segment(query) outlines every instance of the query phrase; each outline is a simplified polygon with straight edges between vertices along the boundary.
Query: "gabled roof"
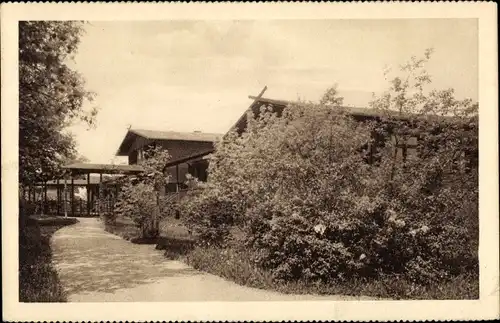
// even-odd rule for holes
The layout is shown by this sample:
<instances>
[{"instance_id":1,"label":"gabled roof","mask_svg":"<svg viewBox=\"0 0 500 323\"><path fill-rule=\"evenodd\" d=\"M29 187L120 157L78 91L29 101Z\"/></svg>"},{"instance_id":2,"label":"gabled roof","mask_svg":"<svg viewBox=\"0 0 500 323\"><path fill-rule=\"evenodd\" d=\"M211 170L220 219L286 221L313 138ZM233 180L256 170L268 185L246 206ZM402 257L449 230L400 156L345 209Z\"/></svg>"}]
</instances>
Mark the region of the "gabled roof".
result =
<instances>
[{"instance_id":1,"label":"gabled roof","mask_svg":"<svg viewBox=\"0 0 500 323\"><path fill-rule=\"evenodd\" d=\"M137 129L131 129L128 131L143 137L147 139L166 140L194 141L205 142L214 142L218 140L221 136L221 134L208 133L200 132L182 132L164 131L160 131Z\"/></svg>"},{"instance_id":2,"label":"gabled roof","mask_svg":"<svg viewBox=\"0 0 500 323\"><path fill-rule=\"evenodd\" d=\"M135 138L140 137L150 140L159 140L182 141L207 142L215 142L222 137L222 134L207 133L201 132L181 132L165 131L161 131L138 129L129 129L118 150L116 154L118 156L127 156L128 152L128 147L133 142Z\"/></svg>"},{"instance_id":3,"label":"gabled roof","mask_svg":"<svg viewBox=\"0 0 500 323\"><path fill-rule=\"evenodd\" d=\"M246 129L247 121L247 113L250 111L258 115L260 112L260 107L263 105L271 105L274 112L276 112L278 116L281 116L282 112L288 105L301 102L298 102L272 99L256 96L249 96L250 99L255 100L240 118L233 128L236 128L239 133L241 133ZM381 111L369 108L346 106L340 107L345 110L347 114L359 119L372 119L385 116L386 117L390 117L396 119L406 119L412 116L410 113L400 113L396 111ZM421 118L426 118L429 120L445 120L452 121L453 117L441 116L417 116Z\"/></svg>"},{"instance_id":4,"label":"gabled roof","mask_svg":"<svg viewBox=\"0 0 500 323\"><path fill-rule=\"evenodd\" d=\"M278 116L281 116L283 110L289 105L297 102L283 100L271 99L258 96L249 96L250 99L254 100L250 106L240 118L236 123L234 127L239 132L237 133L242 133L246 129L247 121L247 113L250 111L258 115L260 112L260 107L263 105L271 105L274 112L276 112ZM375 110L371 109L354 107L343 107L349 113L355 116L370 117L374 117L377 115Z\"/></svg>"},{"instance_id":5,"label":"gabled roof","mask_svg":"<svg viewBox=\"0 0 500 323\"><path fill-rule=\"evenodd\" d=\"M380 112L374 109L361 107L345 106L340 107L345 109L348 114L355 116L363 116L374 117L382 115ZM278 100L266 98L259 98L251 96L248 97L257 101L255 103L265 104L269 104L281 108L281 110L290 104L297 103L297 102L282 100Z\"/></svg>"}]
</instances>

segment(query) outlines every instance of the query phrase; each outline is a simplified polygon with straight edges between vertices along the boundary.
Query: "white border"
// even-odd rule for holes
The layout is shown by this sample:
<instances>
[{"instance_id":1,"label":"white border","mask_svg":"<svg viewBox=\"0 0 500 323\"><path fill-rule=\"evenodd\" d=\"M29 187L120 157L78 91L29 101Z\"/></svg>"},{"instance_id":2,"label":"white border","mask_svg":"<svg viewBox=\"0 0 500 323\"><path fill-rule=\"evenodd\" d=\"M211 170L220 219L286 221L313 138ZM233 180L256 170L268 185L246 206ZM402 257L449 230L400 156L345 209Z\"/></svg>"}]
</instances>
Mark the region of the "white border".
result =
<instances>
[{"instance_id":1,"label":"white border","mask_svg":"<svg viewBox=\"0 0 500 323\"><path fill-rule=\"evenodd\" d=\"M1 126L2 136L2 214L3 319L9 321L84 321L205 320L247 320L428 320L432 319L449 320L490 319L499 317L499 252L498 163L497 30L496 4L492 3L384 3L179 3L147 4L133 3L53 4L2 4L1 9L2 90L1 94L2 112ZM479 18L480 185L480 301L362 301L252 302L128 303L95 303L27 304L18 302L18 245L17 216L18 115L17 24L19 20L153 20L176 19L328 19L471 18Z\"/></svg>"}]
</instances>

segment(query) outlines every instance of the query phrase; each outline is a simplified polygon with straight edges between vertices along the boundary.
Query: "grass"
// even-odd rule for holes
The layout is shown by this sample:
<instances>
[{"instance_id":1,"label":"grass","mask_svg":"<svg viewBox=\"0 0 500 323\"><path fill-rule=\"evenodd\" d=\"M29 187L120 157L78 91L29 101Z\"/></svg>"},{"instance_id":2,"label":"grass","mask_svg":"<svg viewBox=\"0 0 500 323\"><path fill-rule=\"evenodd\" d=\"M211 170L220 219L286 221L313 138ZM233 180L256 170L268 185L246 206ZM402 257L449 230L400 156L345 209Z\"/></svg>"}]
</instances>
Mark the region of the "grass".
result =
<instances>
[{"instance_id":1,"label":"grass","mask_svg":"<svg viewBox=\"0 0 500 323\"><path fill-rule=\"evenodd\" d=\"M140 238L139 231L131 219L123 217L116 218L115 224L105 224L105 230L137 244L154 244L158 250L165 250L165 256L170 259L176 259L187 254L194 248L195 240L185 227L179 220L171 218L160 221L160 237L149 239Z\"/></svg>"},{"instance_id":2,"label":"grass","mask_svg":"<svg viewBox=\"0 0 500 323\"><path fill-rule=\"evenodd\" d=\"M52 254L50 246L50 237L60 228L67 225L76 223L78 221L73 218L46 218L42 220L38 219L31 219L21 226L19 238L19 302L66 302L66 296L61 285L56 271L52 263Z\"/></svg>"},{"instance_id":3,"label":"grass","mask_svg":"<svg viewBox=\"0 0 500 323\"><path fill-rule=\"evenodd\" d=\"M121 237L126 240L132 240L138 237L139 233L137 228L131 219L126 218L122 217L118 217L114 223L112 224L105 222L105 231L106 231Z\"/></svg>"},{"instance_id":4,"label":"grass","mask_svg":"<svg viewBox=\"0 0 500 323\"><path fill-rule=\"evenodd\" d=\"M45 218L40 218L34 219L39 226L52 226L50 227L60 226L58 227L74 224L78 221L77 220L76 218L55 217L43 217Z\"/></svg>"},{"instance_id":5,"label":"grass","mask_svg":"<svg viewBox=\"0 0 500 323\"><path fill-rule=\"evenodd\" d=\"M414 284L397 276L390 276L371 280L363 279L357 279L344 282L331 282L327 284L321 283L292 282L284 283L273 280L270 273L255 267L250 260L250 255L243 251L237 251L233 249L221 249L202 247L196 247L184 257L188 264L199 270L205 271L232 281L242 285L285 293L302 294L319 294L332 295L363 296L392 299L479 299L479 282L477 274L460 275L448 281L437 284L424 286Z\"/></svg>"}]
</instances>

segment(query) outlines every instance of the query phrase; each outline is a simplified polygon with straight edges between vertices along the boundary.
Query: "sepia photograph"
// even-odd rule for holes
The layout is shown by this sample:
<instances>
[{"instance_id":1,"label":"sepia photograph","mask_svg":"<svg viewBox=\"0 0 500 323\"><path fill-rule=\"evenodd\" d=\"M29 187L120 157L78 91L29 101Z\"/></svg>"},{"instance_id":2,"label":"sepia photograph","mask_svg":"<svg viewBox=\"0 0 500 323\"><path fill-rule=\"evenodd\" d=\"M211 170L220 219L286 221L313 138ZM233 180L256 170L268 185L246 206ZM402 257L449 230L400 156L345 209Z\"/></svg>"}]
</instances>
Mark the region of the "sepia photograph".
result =
<instances>
[{"instance_id":1,"label":"sepia photograph","mask_svg":"<svg viewBox=\"0 0 500 323\"><path fill-rule=\"evenodd\" d=\"M235 18L122 19L20 19L17 23L17 105L7 109L17 109L17 159L12 203L18 203L10 217L17 227L17 303L146 303L249 302L345 303L399 301L481 301L480 268L485 268L480 251L480 177L479 122L484 102L480 100L480 18L339 18ZM498 140L493 131L490 140Z\"/></svg>"}]
</instances>

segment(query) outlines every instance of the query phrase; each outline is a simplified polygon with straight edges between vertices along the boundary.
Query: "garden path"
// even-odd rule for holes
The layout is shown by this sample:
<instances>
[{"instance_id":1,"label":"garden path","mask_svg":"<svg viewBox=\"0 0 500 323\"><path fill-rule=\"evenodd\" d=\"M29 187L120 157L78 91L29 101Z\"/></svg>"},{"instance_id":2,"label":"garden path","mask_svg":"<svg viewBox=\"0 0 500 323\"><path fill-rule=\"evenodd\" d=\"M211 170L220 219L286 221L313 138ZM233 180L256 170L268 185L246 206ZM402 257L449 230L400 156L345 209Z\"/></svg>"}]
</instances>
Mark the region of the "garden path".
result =
<instances>
[{"instance_id":1,"label":"garden path","mask_svg":"<svg viewBox=\"0 0 500 323\"><path fill-rule=\"evenodd\" d=\"M62 284L67 293L69 302L94 302L117 301L124 302L155 301L244 301L289 300L340 300L353 299L343 296L288 295L238 285L216 276L198 271L179 261L166 260L163 256L163 251L157 250L151 245L142 245L134 244L119 237L104 231L102 222L96 218L80 218L77 224L65 227L57 231L52 239L53 260L58 272Z\"/></svg>"}]
</instances>

